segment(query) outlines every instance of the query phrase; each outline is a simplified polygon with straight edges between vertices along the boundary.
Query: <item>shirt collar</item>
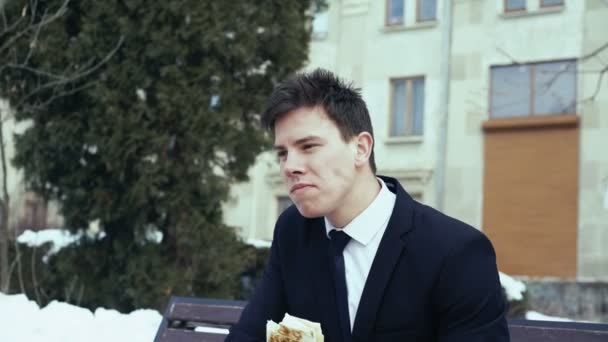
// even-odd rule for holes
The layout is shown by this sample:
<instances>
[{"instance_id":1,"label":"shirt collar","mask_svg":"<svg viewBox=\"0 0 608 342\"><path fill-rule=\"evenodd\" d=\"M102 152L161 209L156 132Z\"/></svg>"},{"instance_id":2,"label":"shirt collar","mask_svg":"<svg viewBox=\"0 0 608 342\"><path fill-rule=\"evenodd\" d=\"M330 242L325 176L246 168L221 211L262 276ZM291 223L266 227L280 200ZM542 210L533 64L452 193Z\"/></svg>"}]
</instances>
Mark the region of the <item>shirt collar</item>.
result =
<instances>
[{"instance_id":1,"label":"shirt collar","mask_svg":"<svg viewBox=\"0 0 608 342\"><path fill-rule=\"evenodd\" d=\"M391 192L387 187L383 179L377 178L381 186L381 190L369 206L349 223L342 230L354 240L366 246L380 230L385 226L391 215L393 210L396 195ZM329 232L335 228L325 216L324 221L325 221L326 233L329 238Z\"/></svg>"}]
</instances>

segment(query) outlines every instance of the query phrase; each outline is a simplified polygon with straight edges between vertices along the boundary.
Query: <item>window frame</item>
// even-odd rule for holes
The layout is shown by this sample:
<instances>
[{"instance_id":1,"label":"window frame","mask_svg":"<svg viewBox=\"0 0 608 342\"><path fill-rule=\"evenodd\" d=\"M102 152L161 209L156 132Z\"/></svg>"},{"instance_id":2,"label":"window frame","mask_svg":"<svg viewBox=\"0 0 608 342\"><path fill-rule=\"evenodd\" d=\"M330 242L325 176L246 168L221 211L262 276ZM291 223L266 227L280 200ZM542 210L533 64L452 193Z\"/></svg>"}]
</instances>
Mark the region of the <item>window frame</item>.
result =
<instances>
[{"instance_id":1,"label":"window frame","mask_svg":"<svg viewBox=\"0 0 608 342\"><path fill-rule=\"evenodd\" d=\"M421 19L422 1L425 1L423 0L415 0L417 1L416 6L416 22L418 23L422 23L433 22L437 21L437 11L438 1L440 0L434 0L435 2L435 14L433 18L431 19Z\"/></svg>"},{"instance_id":2,"label":"window frame","mask_svg":"<svg viewBox=\"0 0 608 342\"><path fill-rule=\"evenodd\" d=\"M565 3L565 1L563 0L561 0L561 3L557 4L546 4L545 1L547 0L540 0L539 8L548 8L563 7Z\"/></svg>"},{"instance_id":3,"label":"window frame","mask_svg":"<svg viewBox=\"0 0 608 342\"><path fill-rule=\"evenodd\" d=\"M503 0L503 7L504 13L524 12L527 11L527 7L528 3L526 2L529 0L524 0L524 4L522 8L520 8L510 9L508 5L509 0Z\"/></svg>"},{"instance_id":4,"label":"window frame","mask_svg":"<svg viewBox=\"0 0 608 342\"><path fill-rule=\"evenodd\" d=\"M578 59L559 59L555 60L551 60L527 63L520 63L519 65L529 68L529 96L528 111L527 115L515 115L503 117L493 117L493 98L494 82L492 82L492 72L494 68L511 67L519 64L496 65L490 66L490 71L489 76L490 80L489 84L488 101L489 105L488 112L488 116L490 120L497 120L522 119L534 117L551 117L561 115L576 115L576 107L572 113L547 113L539 114L534 111L535 105L535 91L536 67L543 64L562 63L566 64L569 63L574 63L576 74L576 68L578 65ZM574 83L574 92L573 96L575 100L575 105L576 105L578 96L578 78L575 76Z\"/></svg>"},{"instance_id":5,"label":"window frame","mask_svg":"<svg viewBox=\"0 0 608 342\"><path fill-rule=\"evenodd\" d=\"M414 75L416 76L393 77L389 78L389 88L390 94L388 136L389 139L394 139L414 137L422 137L424 134L424 116L427 107L423 105L422 116L422 132L419 134L415 134L413 126L414 118L413 86L413 82L416 80L422 80L424 93L423 100L423 104L426 99L426 77L423 75ZM406 110L404 114L405 132L403 135L393 135L394 119L394 108L395 92L394 88L397 81L405 81Z\"/></svg>"},{"instance_id":6,"label":"window frame","mask_svg":"<svg viewBox=\"0 0 608 342\"><path fill-rule=\"evenodd\" d=\"M403 13L401 13L401 22L391 23L389 19L390 17L390 2L395 0L386 0L385 3L385 26L388 27L404 26L405 24L405 15L406 1L408 0L401 0L399 1L403 1Z\"/></svg>"},{"instance_id":7,"label":"window frame","mask_svg":"<svg viewBox=\"0 0 608 342\"><path fill-rule=\"evenodd\" d=\"M316 5L313 5L312 14L312 20L310 24L311 26L311 38L316 39L323 39L327 37L329 33L330 19L329 5L322 10ZM319 20L319 15L325 15L326 26L327 26L325 31L315 31L315 21Z\"/></svg>"}]
</instances>

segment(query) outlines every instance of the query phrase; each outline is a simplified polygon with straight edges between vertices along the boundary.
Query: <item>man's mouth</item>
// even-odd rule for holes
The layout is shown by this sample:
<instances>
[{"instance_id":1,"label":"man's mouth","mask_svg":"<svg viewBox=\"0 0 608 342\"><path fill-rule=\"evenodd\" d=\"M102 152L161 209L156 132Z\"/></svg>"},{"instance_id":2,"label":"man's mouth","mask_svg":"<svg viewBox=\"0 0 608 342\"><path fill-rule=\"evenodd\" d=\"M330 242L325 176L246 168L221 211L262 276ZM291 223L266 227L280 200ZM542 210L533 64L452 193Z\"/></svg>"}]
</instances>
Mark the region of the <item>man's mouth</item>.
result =
<instances>
[{"instance_id":1,"label":"man's mouth","mask_svg":"<svg viewBox=\"0 0 608 342\"><path fill-rule=\"evenodd\" d=\"M290 193L293 193L299 190L304 189L310 187L312 187L312 185L308 184L296 184L292 186L290 190Z\"/></svg>"}]
</instances>

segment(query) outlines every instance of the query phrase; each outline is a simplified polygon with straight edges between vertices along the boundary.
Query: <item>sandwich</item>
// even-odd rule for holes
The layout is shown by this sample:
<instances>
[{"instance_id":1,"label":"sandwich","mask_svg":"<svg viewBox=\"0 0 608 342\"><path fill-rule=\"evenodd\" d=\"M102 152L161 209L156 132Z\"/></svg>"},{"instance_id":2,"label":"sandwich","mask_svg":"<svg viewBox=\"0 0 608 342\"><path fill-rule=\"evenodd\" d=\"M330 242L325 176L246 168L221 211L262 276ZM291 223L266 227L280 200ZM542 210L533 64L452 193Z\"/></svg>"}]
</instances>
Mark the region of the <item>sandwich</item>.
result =
<instances>
[{"instance_id":1,"label":"sandwich","mask_svg":"<svg viewBox=\"0 0 608 342\"><path fill-rule=\"evenodd\" d=\"M266 331L266 342L323 342L324 338L321 329L320 324L293 316L286 314L282 321L278 324L270 320L267 322Z\"/></svg>"}]
</instances>

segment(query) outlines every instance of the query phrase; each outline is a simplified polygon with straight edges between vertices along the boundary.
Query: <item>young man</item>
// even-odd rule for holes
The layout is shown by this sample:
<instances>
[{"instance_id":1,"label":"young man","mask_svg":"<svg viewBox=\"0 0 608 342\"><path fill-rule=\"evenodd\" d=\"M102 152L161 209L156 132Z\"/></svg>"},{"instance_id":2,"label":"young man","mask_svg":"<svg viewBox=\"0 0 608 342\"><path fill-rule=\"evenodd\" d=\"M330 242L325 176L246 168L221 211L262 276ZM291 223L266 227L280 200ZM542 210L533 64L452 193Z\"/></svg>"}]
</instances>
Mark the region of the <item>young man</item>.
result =
<instances>
[{"instance_id":1,"label":"young man","mask_svg":"<svg viewBox=\"0 0 608 342\"><path fill-rule=\"evenodd\" d=\"M377 176L373 153L374 137L368 110L359 93L327 71L316 70L298 76L279 85L271 96L262 121L273 133L282 176L295 205L286 210L277 221L269 261L262 280L237 324L232 329L226 341L264 341L266 320L281 321L286 313L320 323L326 341L440 341L445 342L510 341L505 317L506 305L500 286L493 247L488 239L478 230L413 200L395 179Z\"/></svg>"}]
</instances>

